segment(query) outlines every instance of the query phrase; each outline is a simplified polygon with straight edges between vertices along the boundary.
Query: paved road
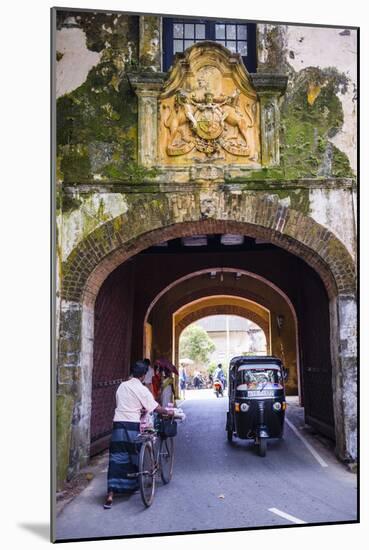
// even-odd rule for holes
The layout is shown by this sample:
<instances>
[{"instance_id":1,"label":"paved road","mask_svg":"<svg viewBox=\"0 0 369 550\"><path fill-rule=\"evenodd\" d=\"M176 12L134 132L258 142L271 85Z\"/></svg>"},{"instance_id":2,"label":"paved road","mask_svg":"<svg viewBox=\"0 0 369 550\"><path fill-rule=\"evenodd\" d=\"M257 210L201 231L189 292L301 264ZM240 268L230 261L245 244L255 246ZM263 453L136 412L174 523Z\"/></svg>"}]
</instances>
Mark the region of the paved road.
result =
<instances>
[{"instance_id":1,"label":"paved road","mask_svg":"<svg viewBox=\"0 0 369 550\"><path fill-rule=\"evenodd\" d=\"M57 540L65 539L173 532L265 526L288 525L298 522L314 523L356 520L356 477L336 460L331 448L324 439L315 437L303 429L302 410L294 405L288 408L284 439L270 442L266 458L260 458L256 453L251 442L237 440L232 446L226 442L225 421L227 398L217 399L209 392L200 390L193 399L186 400L182 405L188 417L179 428L176 440L175 473L170 484L165 486L158 484L154 504L148 509L144 508L139 494L117 498L111 510L102 509L106 487L107 457L93 480L83 492L64 508L57 519ZM304 436L311 449L297 436L296 431Z\"/></svg>"}]
</instances>

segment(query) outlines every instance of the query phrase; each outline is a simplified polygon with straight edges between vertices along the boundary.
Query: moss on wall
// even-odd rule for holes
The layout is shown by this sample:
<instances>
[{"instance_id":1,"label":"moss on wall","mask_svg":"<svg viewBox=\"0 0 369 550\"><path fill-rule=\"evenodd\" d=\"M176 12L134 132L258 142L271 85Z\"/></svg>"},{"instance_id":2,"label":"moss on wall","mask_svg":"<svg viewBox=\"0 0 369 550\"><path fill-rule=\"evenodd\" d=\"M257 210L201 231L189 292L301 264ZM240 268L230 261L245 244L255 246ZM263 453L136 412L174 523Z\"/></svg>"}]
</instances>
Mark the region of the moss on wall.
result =
<instances>
[{"instance_id":1,"label":"moss on wall","mask_svg":"<svg viewBox=\"0 0 369 550\"><path fill-rule=\"evenodd\" d=\"M56 399L56 441L57 445L56 447L57 483L57 490L62 490L62 485L66 478L69 464L70 441L71 437L71 425L73 413L73 409L74 401L73 397L66 395L58 395Z\"/></svg>"},{"instance_id":2,"label":"moss on wall","mask_svg":"<svg viewBox=\"0 0 369 550\"><path fill-rule=\"evenodd\" d=\"M85 32L87 49L101 53L100 62L90 71L85 82L75 90L59 98L57 106L58 180L67 183L115 182L137 184L155 177L158 172L154 169L149 170L137 164L137 98L130 86L125 72L138 69L139 43L139 17L130 15L58 11L58 28L77 26ZM259 32L259 42L263 44L267 55L259 67L260 71L288 72L289 82L286 94L281 100L280 167L246 171L241 178L225 179L234 182L269 180L281 181L302 178L353 177L347 156L329 141L341 130L343 123L342 105L337 93L347 91L347 77L333 68L322 69L310 67L297 72L287 63L285 47L285 30L283 26L264 25ZM147 30L147 40L143 37L140 62L147 65L149 61L145 56L151 54L156 61L160 46L151 43L160 32L159 17L145 17L141 22L142 27Z\"/></svg>"},{"instance_id":3,"label":"moss on wall","mask_svg":"<svg viewBox=\"0 0 369 550\"><path fill-rule=\"evenodd\" d=\"M339 91L344 94L347 90L347 77L333 68L321 69L309 67L295 74L291 81L282 105L281 114L282 131L281 140L281 167L287 178L311 177L353 177L347 156L336 148L330 141L339 131L343 124L343 113L341 101L337 95Z\"/></svg>"},{"instance_id":4,"label":"moss on wall","mask_svg":"<svg viewBox=\"0 0 369 550\"><path fill-rule=\"evenodd\" d=\"M138 66L138 17L118 14L70 13L62 11L58 17L58 29L69 25L72 17L73 25L82 28L86 34L86 47L101 54L100 62L90 70L85 82L72 92L59 98L57 104L57 136L59 163L59 176L65 183L85 183L98 180L109 180L119 175L121 179L135 173L137 152L137 97L131 89L125 72Z\"/></svg>"}]
</instances>

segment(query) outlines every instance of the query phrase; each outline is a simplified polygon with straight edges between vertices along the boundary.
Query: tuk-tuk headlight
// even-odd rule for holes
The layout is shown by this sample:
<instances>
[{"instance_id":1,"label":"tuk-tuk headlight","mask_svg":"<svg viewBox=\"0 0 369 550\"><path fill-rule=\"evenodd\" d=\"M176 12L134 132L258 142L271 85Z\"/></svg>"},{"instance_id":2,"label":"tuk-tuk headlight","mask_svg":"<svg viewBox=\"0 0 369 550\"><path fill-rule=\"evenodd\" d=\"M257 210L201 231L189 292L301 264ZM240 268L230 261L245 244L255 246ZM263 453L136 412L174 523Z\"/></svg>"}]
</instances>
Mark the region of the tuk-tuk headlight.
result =
<instances>
[{"instance_id":1,"label":"tuk-tuk headlight","mask_svg":"<svg viewBox=\"0 0 369 550\"><path fill-rule=\"evenodd\" d=\"M246 403L242 403L240 406L241 411L243 412L247 412L249 409L249 405Z\"/></svg>"},{"instance_id":2,"label":"tuk-tuk headlight","mask_svg":"<svg viewBox=\"0 0 369 550\"><path fill-rule=\"evenodd\" d=\"M282 407L281 403L279 402L275 402L273 405L273 409L276 411L280 411Z\"/></svg>"}]
</instances>

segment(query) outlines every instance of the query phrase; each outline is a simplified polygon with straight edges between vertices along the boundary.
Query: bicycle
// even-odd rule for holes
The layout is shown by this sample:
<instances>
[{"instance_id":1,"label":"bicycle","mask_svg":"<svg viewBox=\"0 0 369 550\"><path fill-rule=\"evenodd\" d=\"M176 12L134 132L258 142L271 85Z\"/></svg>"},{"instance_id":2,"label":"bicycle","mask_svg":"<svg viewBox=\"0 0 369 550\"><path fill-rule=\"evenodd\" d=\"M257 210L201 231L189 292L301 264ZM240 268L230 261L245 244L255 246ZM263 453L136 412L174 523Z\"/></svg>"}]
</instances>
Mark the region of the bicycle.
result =
<instances>
[{"instance_id":1,"label":"bicycle","mask_svg":"<svg viewBox=\"0 0 369 550\"><path fill-rule=\"evenodd\" d=\"M138 467L138 472L133 474L129 474L129 477L138 477L140 489L141 497L145 506L148 507L152 504L155 492L156 479L159 472L163 483L168 484L173 476L174 452L174 444L173 437L165 435L155 428L147 428L138 436L136 442L141 445L139 454Z\"/></svg>"}]
</instances>

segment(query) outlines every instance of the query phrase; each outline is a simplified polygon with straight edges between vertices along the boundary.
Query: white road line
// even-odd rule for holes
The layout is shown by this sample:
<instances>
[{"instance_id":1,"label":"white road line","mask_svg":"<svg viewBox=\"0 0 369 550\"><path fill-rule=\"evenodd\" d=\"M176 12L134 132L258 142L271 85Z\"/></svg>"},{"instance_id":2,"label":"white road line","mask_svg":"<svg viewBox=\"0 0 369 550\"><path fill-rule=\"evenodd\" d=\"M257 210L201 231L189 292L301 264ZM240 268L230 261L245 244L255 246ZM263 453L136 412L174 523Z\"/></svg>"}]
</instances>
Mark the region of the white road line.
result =
<instances>
[{"instance_id":1,"label":"white road line","mask_svg":"<svg viewBox=\"0 0 369 550\"><path fill-rule=\"evenodd\" d=\"M291 515L279 510L280 509L275 508L271 508L267 510L279 516L292 522L296 524L305 524L308 523L304 521Z\"/></svg>"},{"instance_id":2,"label":"white road line","mask_svg":"<svg viewBox=\"0 0 369 550\"><path fill-rule=\"evenodd\" d=\"M286 417L285 420L287 424L292 430L301 440L314 457L322 467L328 467L328 465L322 458L318 453L312 446L298 430Z\"/></svg>"}]
</instances>

